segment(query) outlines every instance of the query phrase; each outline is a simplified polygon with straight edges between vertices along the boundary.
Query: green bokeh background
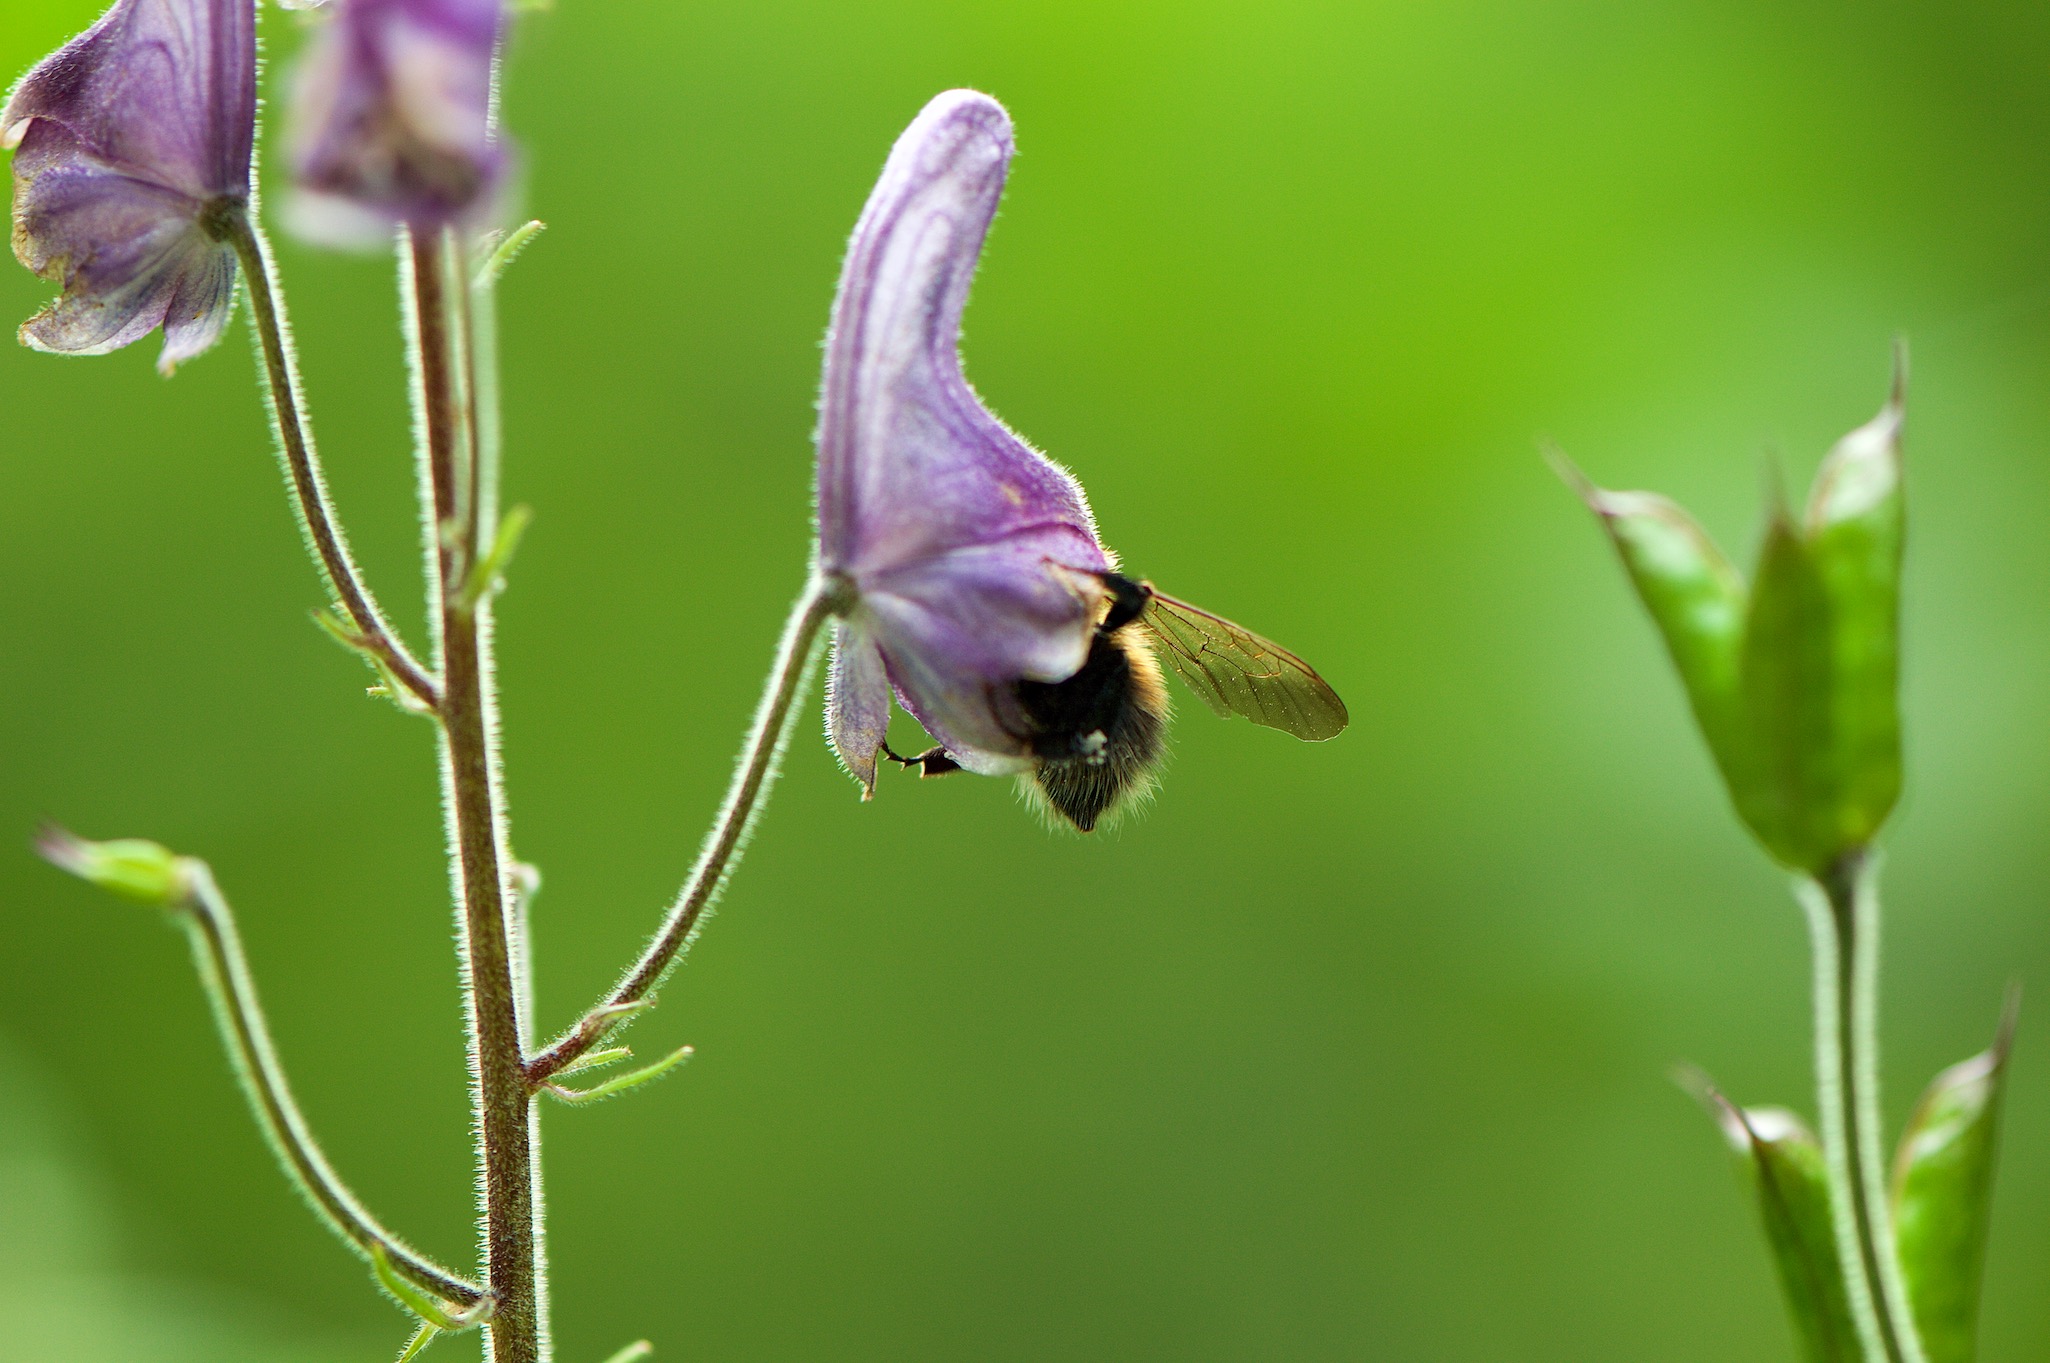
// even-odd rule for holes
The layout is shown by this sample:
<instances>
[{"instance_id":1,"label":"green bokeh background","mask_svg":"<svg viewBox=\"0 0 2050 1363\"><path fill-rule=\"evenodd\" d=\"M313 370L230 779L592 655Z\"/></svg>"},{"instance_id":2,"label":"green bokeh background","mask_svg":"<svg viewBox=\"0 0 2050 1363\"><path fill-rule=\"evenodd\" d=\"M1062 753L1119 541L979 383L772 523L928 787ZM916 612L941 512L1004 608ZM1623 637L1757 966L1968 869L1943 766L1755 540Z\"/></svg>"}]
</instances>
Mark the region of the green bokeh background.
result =
<instances>
[{"instance_id":1,"label":"green bokeh background","mask_svg":"<svg viewBox=\"0 0 2050 1363\"><path fill-rule=\"evenodd\" d=\"M2050 981L2050 9L1995 3L826 3L563 0L520 24L505 89L533 212L552 225L505 286L510 495L538 511L500 616L515 841L548 877L537 920L543 1025L564 1023L612 979L680 880L719 793L805 559L817 352L844 238L893 137L933 92L973 84L1007 101L1022 148L968 317L970 374L998 411L1085 479L1106 535L1134 569L1297 647L1350 699L1353 730L1316 749L1185 704L1156 806L1095 839L1048 835L999 781L890 779L864 807L806 721L773 806L717 919L636 1040L699 1055L655 1090L546 1119L560 1359L588 1363L645 1334L670 1358L714 1360L1751 1360L1794 1356L1753 1218L1708 1124L1665 1078L1676 1059L1699 1061L1744 1100L1808 1103L1805 939L1784 885L1737 831L1655 642L1598 535L1535 455L1550 435L1606 483L1671 491L1748 554L1766 453L1803 481L1828 442L1878 408L1896 330L1913 342L1907 688L1910 793L1889 839L1888 1109L1987 1039L2006 980ZM320 597L281 497L240 336L165 384L148 345L92 363L0 350L0 854L0 1354L26 1362L386 1358L405 1327L285 1189L233 1091L177 934L38 865L24 848L43 814L96 836L150 835L211 860L237 903L286 1059L332 1155L377 1212L441 1257L468 1258L470 1175L456 989L427 729L361 697L363 674L306 621ZM369 572L419 636L410 467L390 265L279 242L332 481ZM2050 1022L2040 998L2024 1020L1991 1247L1986 1360L2050 1358ZM94 0L0 0L0 72L17 72L93 17ZM33 312L44 285L0 271L0 318ZM267 13L274 59L298 42L297 19Z\"/></svg>"}]
</instances>

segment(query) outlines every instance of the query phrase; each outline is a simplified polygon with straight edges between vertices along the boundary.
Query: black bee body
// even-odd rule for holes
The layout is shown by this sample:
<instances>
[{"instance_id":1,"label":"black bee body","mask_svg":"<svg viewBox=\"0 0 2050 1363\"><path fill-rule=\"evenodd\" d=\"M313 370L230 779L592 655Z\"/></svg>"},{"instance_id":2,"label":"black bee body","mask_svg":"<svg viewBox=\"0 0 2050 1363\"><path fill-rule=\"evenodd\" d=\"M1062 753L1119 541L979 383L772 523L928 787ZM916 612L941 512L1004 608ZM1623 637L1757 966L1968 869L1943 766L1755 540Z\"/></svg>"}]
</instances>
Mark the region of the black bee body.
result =
<instances>
[{"instance_id":1,"label":"black bee body","mask_svg":"<svg viewBox=\"0 0 2050 1363\"><path fill-rule=\"evenodd\" d=\"M1158 657L1162 655L1186 684L1218 715L1236 714L1309 742L1333 738L1350 723L1345 704L1313 668L1291 652L1208 611L1159 592L1149 583L1102 571L1094 574L1110 597L1082 668L1062 682L1016 681L990 690L989 699L1000 724L1032 761L1028 787L1078 830L1089 832L1124 800L1147 791L1163 753L1168 703ZM906 759L884 745L881 754L928 777L962 769L943 747Z\"/></svg>"},{"instance_id":2,"label":"black bee body","mask_svg":"<svg viewBox=\"0 0 2050 1363\"><path fill-rule=\"evenodd\" d=\"M1151 649L1127 621L1125 625L1097 630L1083 668L1058 684L1021 680L1014 687L1027 726L1022 736L1038 762L1032 778L1052 808L1084 833L1092 830L1103 815L1128 794L1144 789L1162 754L1167 707L1165 688Z\"/></svg>"},{"instance_id":3,"label":"black bee body","mask_svg":"<svg viewBox=\"0 0 2050 1363\"><path fill-rule=\"evenodd\" d=\"M1057 814L1082 832L1089 832L1123 799L1146 790L1163 753L1168 704L1165 685L1151 645L1137 622L1154 596L1150 586L1111 573L1103 576L1112 598L1082 668L1063 681L1051 683L1028 680L1013 682L996 706L1006 727L1034 759L1028 786ZM912 757L902 757L883 745L886 757L929 778L952 773L961 767L943 747Z\"/></svg>"}]
</instances>

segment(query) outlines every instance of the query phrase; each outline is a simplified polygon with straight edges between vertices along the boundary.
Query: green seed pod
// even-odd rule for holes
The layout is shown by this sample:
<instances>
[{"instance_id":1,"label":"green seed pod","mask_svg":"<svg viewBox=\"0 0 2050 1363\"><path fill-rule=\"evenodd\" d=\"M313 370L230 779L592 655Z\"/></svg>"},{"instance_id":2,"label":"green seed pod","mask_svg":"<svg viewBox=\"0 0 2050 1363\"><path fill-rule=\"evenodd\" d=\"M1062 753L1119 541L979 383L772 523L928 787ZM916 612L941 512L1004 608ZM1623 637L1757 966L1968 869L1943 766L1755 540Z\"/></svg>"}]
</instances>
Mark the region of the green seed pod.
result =
<instances>
[{"instance_id":1,"label":"green seed pod","mask_svg":"<svg viewBox=\"0 0 2050 1363\"><path fill-rule=\"evenodd\" d=\"M1899 590L1904 520L1901 480L1902 372L1898 368L1893 393L1877 418L1842 438L1823 465L1801 522L1775 506L1750 587L1687 512L1656 494L1600 490L1560 459L1561 471L1601 520L1634 587L1660 631L1739 815L1776 862L1818 876L1871 843L1899 798L1901 770L1897 699Z\"/></svg>"}]
</instances>

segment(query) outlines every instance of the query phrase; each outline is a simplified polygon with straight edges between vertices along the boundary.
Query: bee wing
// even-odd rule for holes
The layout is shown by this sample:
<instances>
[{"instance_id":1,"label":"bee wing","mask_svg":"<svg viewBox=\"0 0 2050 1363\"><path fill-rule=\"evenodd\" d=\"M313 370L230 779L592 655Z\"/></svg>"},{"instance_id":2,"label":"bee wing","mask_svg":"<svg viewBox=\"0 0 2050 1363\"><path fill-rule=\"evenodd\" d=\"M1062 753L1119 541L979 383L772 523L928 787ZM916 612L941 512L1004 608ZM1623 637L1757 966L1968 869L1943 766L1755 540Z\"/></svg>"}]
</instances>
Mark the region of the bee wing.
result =
<instances>
[{"instance_id":1,"label":"bee wing","mask_svg":"<svg viewBox=\"0 0 2050 1363\"><path fill-rule=\"evenodd\" d=\"M1174 672L1220 716L1241 715L1263 726L1280 729L1308 742L1333 738L1349 724L1348 708L1328 684L1303 660L1272 642L1222 618L1156 591L1137 621L1161 647Z\"/></svg>"}]
</instances>

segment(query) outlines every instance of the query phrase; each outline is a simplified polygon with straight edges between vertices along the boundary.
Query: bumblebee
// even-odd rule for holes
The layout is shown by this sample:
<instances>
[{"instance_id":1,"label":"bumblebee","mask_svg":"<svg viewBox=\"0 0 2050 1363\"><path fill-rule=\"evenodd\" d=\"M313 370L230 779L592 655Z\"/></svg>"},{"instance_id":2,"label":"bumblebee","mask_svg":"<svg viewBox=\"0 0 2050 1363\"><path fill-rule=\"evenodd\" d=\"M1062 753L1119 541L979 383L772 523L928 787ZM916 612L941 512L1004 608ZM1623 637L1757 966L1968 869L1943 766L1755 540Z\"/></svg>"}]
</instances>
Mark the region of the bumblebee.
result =
<instances>
[{"instance_id":1,"label":"bumblebee","mask_svg":"<svg viewBox=\"0 0 2050 1363\"><path fill-rule=\"evenodd\" d=\"M1084 833L1150 787L1164 754L1169 705L1160 659L1219 715L1237 714L1308 741L1326 741L1348 726L1346 705L1316 671L1289 651L1229 621L1158 591L1150 582L1101 572L1110 603L1080 670L1062 682L1015 681L999 712L1015 717L1014 734L1033 761L1029 785L1055 813ZM886 757L930 777L960 769L941 747L908 759L884 748Z\"/></svg>"}]
</instances>

